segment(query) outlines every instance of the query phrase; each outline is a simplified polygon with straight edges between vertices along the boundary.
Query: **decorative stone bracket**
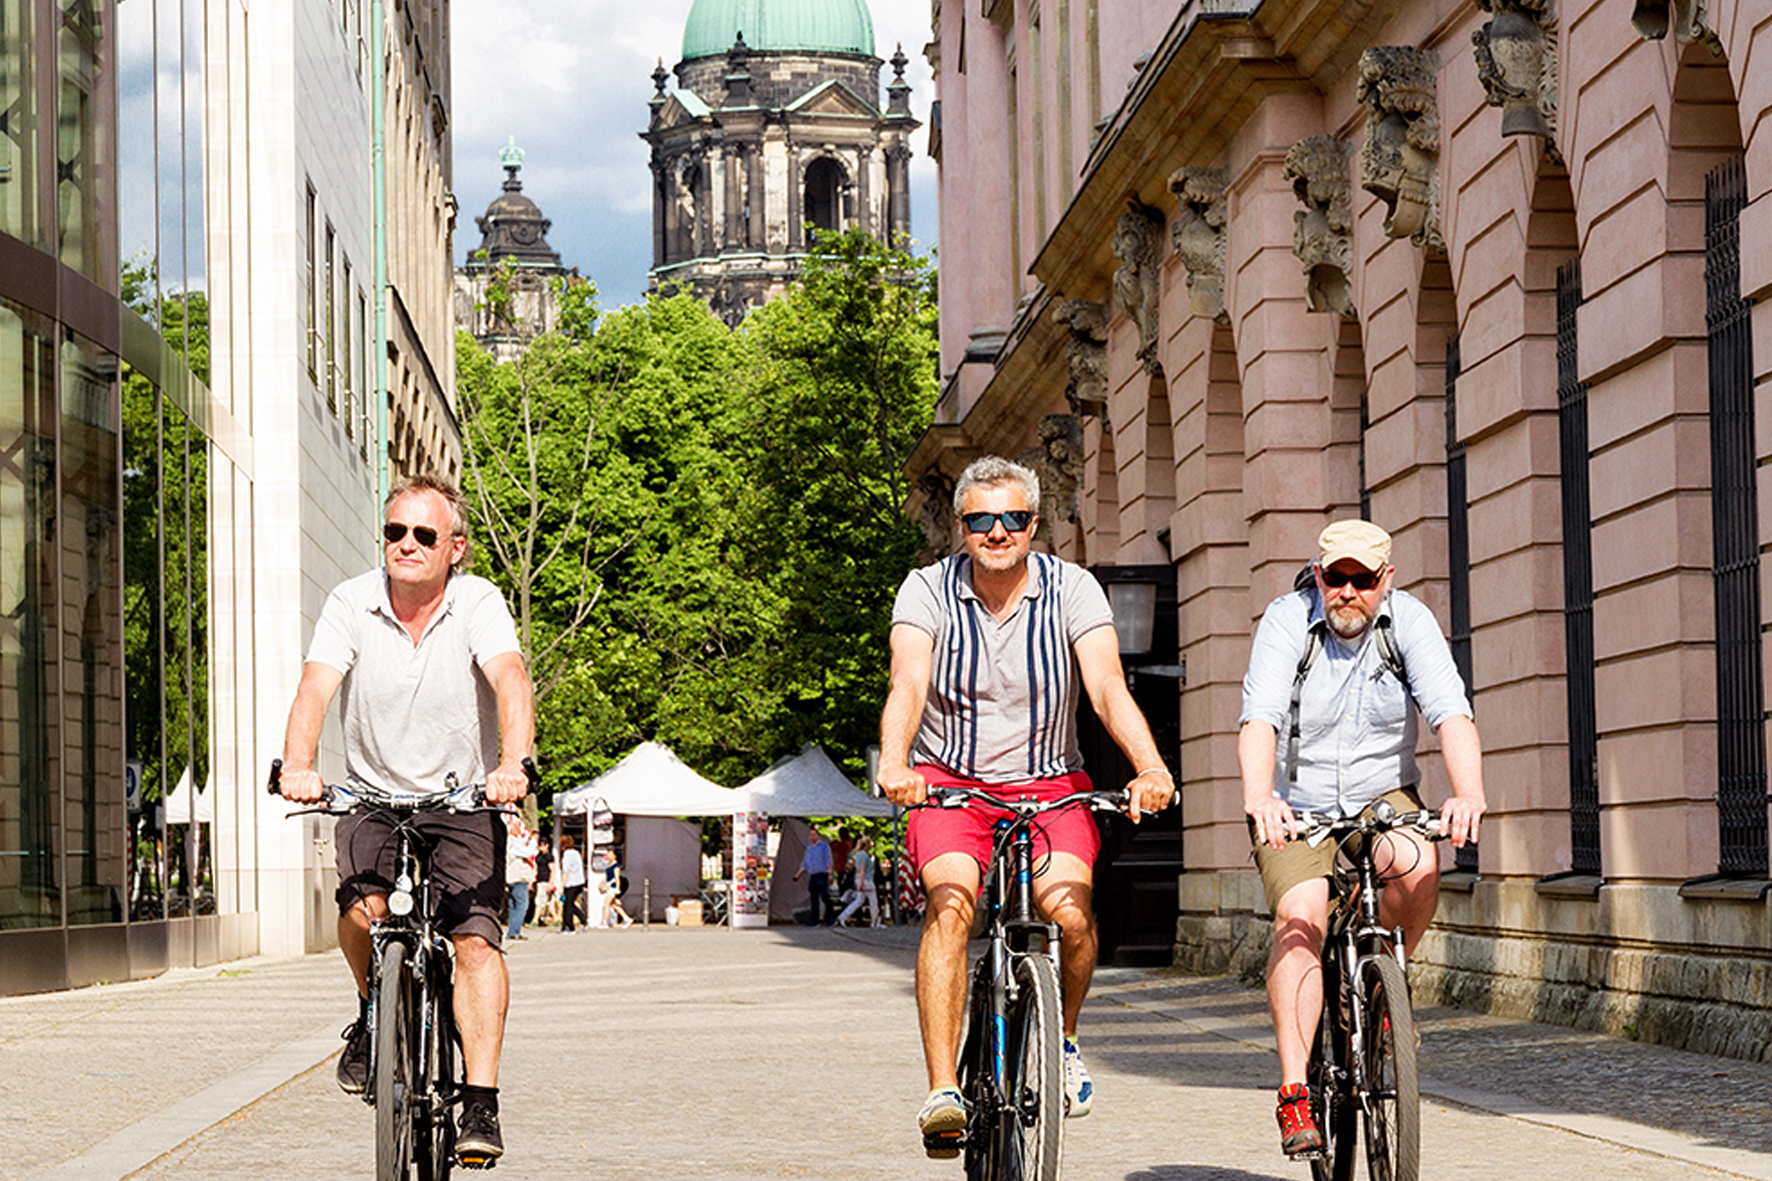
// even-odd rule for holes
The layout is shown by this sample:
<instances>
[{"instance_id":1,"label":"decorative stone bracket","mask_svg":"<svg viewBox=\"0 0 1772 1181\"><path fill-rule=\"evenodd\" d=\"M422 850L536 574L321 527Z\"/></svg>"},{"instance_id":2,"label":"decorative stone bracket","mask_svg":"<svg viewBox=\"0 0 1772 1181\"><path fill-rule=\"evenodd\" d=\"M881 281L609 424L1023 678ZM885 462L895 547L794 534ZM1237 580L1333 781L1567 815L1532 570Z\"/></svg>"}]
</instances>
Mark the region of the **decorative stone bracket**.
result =
<instances>
[{"instance_id":1,"label":"decorative stone bracket","mask_svg":"<svg viewBox=\"0 0 1772 1181\"><path fill-rule=\"evenodd\" d=\"M1111 313L1110 305L1083 300L1069 300L1056 304L1052 319L1069 329L1067 356L1069 380L1065 391L1072 414L1077 417L1098 416L1106 425L1108 384L1106 356L1107 326Z\"/></svg>"},{"instance_id":2,"label":"decorative stone bracket","mask_svg":"<svg viewBox=\"0 0 1772 1181\"><path fill-rule=\"evenodd\" d=\"M1137 355L1147 373L1159 377L1164 373L1157 355L1161 280L1158 267L1161 251L1161 230L1165 221L1157 211L1133 199L1128 211L1121 216L1112 243L1113 253L1121 264L1114 274L1114 291L1117 304L1137 326L1140 341Z\"/></svg>"},{"instance_id":3,"label":"decorative stone bracket","mask_svg":"<svg viewBox=\"0 0 1772 1181\"><path fill-rule=\"evenodd\" d=\"M1039 445L1022 451L1016 461L1034 471L1040 480L1041 502L1037 509L1047 526L1059 519L1075 524L1080 522L1080 497L1084 472L1084 443L1082 427L1077 417L1069 414L1053 414L1041 417L1038 425Z\"/></svg>"},{"instance_id":4,"label":"decorative stone bracket","mask_svg":"<svg viewBox=\"0 0 1772 1181\"><path fill-rule=\"evenodd\" d=\"M936 466L931 466L916 481L922 497L917 507L917 521L935 557L944 556L954 551L953 497L955 490L955 481Z\"/></svg>"},{"instance_id":5,"label":"decorative stone bracket","mask_svg":"<svg viewBox=\"0 0 1772 1181\"><path fill-rule=\"evenodd\" d=\"M1186 270L1191 312L1226 324L1229 318L1222 304L1226 249L1226 192L1230 175L1227 169L1187 165L1171 175L1168 186L1178 199L1180 215L1170 228L1173 251Z\"/></svg>"},{"instance_id":6,"label":"decorative stone bracket","mask_svg":"<svg viewBox=\"0 0 1772 1181\"><path fill-rule=\"evenodd\" d=\"M1666 37L1671 25L1676 41L1681 45L1703 44L1714 57L1723 55L1723 47L1717 32L1707 23L1708 11L1707 0L1637 0L1631 19L1639 34L1646 40L1661 40Z\"/></svg>"},{"instance_id":7,"label":"decorative stone bracket","mask_svg":"<svg viewBox=\"0 0 1772 1181\"><path fill-rule=\"evenodd\" d=\"M1365 142L1361 157L1361 187L1384 201L1389 211L1384 224L1386 235L1395 238L1409 237L1415 244L1443 253L1445 245L1438 226L1438 188L1440 123L1437 110L1438 53L1412 46L1377 46L1366 49L1360 57L1358 96L1368 111Z\"/></svg>"},{"instance_id":8,"label":"decorative stone bracket","mask_svg":"<svg viewBox=\"0 0 1772 1181\"><path fill-rule=\"evenodd\" d=\"M1503 136L1535 135L1544 139L1549 150L1555 154L1557 46L1558 27L1550 0L1476 0L1479 7L1494 17L1471 35L1479 78L1486 91L1488 105L1501 108Z\"/></svg>"},{"instance_id":9,"label":"decorative stone bracket","mask_svg":"<svg viewBox=\"0 0 1772 1181\"><path fill-rule=\"evenodd\" d=\"M1295 143L1285 157L1282 176L1293 183L1294 191L1306 209L1295 213L1294 253L1302 262L1307 281L1307 306L1314 312L1334 312L1353 319L1357 316L1351 294L1351 183L1348 176L1349 147L1331 135L1318 134Z\"/></svg>"}]
</instances>

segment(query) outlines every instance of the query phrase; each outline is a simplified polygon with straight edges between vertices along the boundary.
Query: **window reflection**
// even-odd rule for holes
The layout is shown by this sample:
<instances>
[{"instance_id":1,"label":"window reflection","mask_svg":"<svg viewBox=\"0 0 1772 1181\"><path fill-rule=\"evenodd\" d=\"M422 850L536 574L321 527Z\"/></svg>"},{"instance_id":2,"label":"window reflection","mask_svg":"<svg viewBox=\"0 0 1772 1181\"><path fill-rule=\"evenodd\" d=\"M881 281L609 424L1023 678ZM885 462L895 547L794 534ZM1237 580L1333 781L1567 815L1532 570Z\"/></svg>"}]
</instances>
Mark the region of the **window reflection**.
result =
<instances>
[{"instance_id":1,"label":"window reflection","mask_svg":"<svg viewBox=\"0 0 1772 1181\"><path fill-rule=\"evenodd\" d=\"M126 749L130 788L127 803L130 860L127 897L130 917L137 920L163 919L165 898L164 847L164 801L167 794L164 753L160 516L161 450L158 391L146 376L126 366L122 384L124 545L124 619L126 687Z\"/></svg>"},{"instance_id":2,"label":"window reflection","mask_svg":"<svg viewBox=\"0 0 1772 1181\"><path fill-rule=\"evenodd\" d=\"M101 8L91 0L62 0L59 45L60 84L57 117L59 244L61 261L96 282L103 281L101 252L100 177L103 171L102 116L104 108L101 53L103 33Z\"/></svg>"},{"instance_id":3,"label":"window reflection","mask_svg":"<svg viewBox=\"0 0 1772 1181\"><path fill-rule=\"evenodd\" d=\"M0 0L0 111L6 114L0 121L0 230L27 242L38 243L35 154L37 141L35 76L32 49L34 42L34 0Z\"/></svg>"},{"instance_id":4,"label":"window reflection","mask_svg":"<svg viewBox=\"0 0 1772 1181\"><path fill-rule=\"evenodd\" d=\"M0 709L0 928L40 927L61 922L60 894L56 870L56 800L51 753L52 722L45 674L49 656L47 614L53 591L47 529L54 496L54 354L52 328L46 320L0 302L0 699L6 706Z\"/></svg>"},{"instance_id":5,"label":"window reflection","mask_svg":"<svg viewBox=\"0 0 1772 1181\"><path fill-rule=\"evenodd\" d=\"M115 789L123 774L121 711L122 629L120 615L121 533L118 520L119 476L116 461L119 449L118 358L69 332L62 344L61 422L61 510L57 520L60 602L65 852L68 880L66 907L69 924L121 922L124 878L124 803Z\"/></svg>"}]
</instances>

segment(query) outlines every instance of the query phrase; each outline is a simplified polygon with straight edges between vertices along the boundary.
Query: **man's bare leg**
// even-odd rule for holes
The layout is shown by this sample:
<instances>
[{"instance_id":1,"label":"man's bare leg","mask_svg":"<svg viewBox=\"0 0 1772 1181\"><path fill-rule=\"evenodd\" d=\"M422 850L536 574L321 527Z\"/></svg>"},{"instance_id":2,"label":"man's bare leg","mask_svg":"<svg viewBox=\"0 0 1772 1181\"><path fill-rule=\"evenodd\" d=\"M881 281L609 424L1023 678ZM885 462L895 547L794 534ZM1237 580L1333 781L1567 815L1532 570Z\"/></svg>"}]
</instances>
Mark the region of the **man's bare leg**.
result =
<instances>
[{"instance_id":1,"label":"man's bare leg","mask_svg":"<svg viewBox=\"0 0 1772 1181\"><path fill-rule=\"evenodd\" d=\"M1268 969L1267 993L1275 1030L1283 1086L1306 1082L1310 1049L1322 1010L1323 986L1320 957L1328 911L1328 879L1316 878L1296 885L1281 898L1274 914L1274 933Z\"/></svg>"},{"instance_id":2,"label":"man's bare leg","mask_svg":"<svg viewBox=\"0 0 1772 1181\"><path fill-rule=\"evenodd\" d=\"M916 988L919 1018L930 1089L956 1086L956 1061L965 1007L967 947L980 879L979 865L969 854L953 852L938 856L923 867L922 880L927 899L924 925L917 959Z\"/></svg>"},{"instance_id":3,"label":"man's bare leg","mask_svg":"<svg viewBox=\"0 0 1772 1181\"><path fill-rule=\"evenodd\" d=\"M1061 928L1060 956L1063 1027L1066 1036L1074 1036L1081 1008L1088 993L1098 952L1098 944L1092 900L1092 869L1083 859L1067 853L1054 852L1046 862L1044 872L1038 873L1035 880L1035 904L1040 913Z\"/></svg>"},{"instance_id":4,"label":"man's bare leg","mask_svg":"<svg viewBox=\"0 0 1772 1181\"><path fill-rule=\"evenodd\" d=\"M1374 851L1375 864L1386 884L1380 898L1380 917L1385 926L1403 926L1407 953L1412 957L1433 920L1438 906L1439 867L1437 847L1412 832L1402 831L1387 834L1379 840Z\"/></svg>"},{"instance_id":5,"label":"man's bare leg","mask_svg":"<svg viewBox=\"0 0 1772 1181\"><path fill-rule=\"evenodd\" d=\"M466 1085L493 1088L497 1086L502 1041L509 999L509 978L503 954L482 936L468 934L452 936L456 952L454 1012L461 1035Z\"/></svg>"},{"instance_id":6,"label":"man's bare leg","mask_svg":"<svg viewBox=\"0 0 1772 1181\"><path fill-rule=\"evenodd\" d=\"M339 916L337 929L340 946L352 974L360 998L368 998L368 973L372 952L371 921L385 918L387 912L386 895L374 894L366 896Z\"/></svg>"}]
</instances>

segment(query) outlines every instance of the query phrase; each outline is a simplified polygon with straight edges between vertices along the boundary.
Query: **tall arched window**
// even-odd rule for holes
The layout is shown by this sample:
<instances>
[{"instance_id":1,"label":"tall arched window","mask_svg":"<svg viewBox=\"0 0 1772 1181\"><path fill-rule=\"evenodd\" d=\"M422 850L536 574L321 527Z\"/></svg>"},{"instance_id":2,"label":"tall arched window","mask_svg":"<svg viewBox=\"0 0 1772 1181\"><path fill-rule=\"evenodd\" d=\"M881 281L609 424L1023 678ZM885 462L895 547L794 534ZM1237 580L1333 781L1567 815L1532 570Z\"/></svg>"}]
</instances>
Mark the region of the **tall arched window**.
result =
<instances>
[{"instance_id":1,"label":"tall arched window","mask_svg":"<svg viewBox=\"0 0 1772 1181\"><path fill-rule=\"evenodd\" d=\"M829 157L821 157L810 164L806 170L804 184L804 219L808 224L821 230L834 231L841 229L841 210L840 199L844 173L837 161Z\"/></svg>"}]
</instances>

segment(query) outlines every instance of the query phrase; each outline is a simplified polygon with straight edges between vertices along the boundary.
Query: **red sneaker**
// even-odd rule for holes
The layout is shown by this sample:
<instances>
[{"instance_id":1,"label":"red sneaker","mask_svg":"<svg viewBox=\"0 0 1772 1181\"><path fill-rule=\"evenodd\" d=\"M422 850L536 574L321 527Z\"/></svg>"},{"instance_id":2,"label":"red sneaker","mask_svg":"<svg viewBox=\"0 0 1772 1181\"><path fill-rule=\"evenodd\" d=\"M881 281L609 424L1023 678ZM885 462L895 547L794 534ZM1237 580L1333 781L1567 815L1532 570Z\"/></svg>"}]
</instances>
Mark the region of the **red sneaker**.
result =
<instances>
[{"instance_id":1,"label":"red sneaker","mask_svg":"<svg viewBox=\"0 0 1772 1181\"><path fill-rule=\"evenodd\" d=\"M1292 1084L1279 1089L1276 1115L1282 1138L1282 1151L1290 1157L1322 1151L1325 1142L1311 1111L1308 1088L1303 1084Z\"/></svg>"}]
</instances>

